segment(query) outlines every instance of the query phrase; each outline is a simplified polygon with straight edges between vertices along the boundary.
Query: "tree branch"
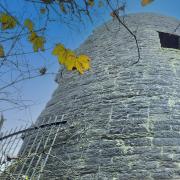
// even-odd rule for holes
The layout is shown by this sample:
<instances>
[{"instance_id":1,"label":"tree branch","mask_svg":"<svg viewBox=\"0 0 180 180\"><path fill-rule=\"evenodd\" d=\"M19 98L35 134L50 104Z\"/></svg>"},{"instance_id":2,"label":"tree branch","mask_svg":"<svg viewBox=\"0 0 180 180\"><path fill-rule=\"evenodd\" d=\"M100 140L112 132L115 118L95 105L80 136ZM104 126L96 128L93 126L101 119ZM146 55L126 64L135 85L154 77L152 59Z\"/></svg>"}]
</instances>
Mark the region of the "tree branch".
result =
<instances>
[{"instance_id":1,"label":"tree branch","mask_svg":"<svg viewBox=\"0 0 180 180\"><path fill-rule=\"evenodd\" d=\"M133 65L138 63L141 57L140 54L140 50L136 35L131 31L125 23L121 20L117 11L113 9L112 5L110 4L109 0L107 0L107 3L112 11L114 16L115 16L120 24L124 26L127 31L132 35L135 41L137 47L138 59L137 61L132 64Z\"/></svg>"}]
</instances>

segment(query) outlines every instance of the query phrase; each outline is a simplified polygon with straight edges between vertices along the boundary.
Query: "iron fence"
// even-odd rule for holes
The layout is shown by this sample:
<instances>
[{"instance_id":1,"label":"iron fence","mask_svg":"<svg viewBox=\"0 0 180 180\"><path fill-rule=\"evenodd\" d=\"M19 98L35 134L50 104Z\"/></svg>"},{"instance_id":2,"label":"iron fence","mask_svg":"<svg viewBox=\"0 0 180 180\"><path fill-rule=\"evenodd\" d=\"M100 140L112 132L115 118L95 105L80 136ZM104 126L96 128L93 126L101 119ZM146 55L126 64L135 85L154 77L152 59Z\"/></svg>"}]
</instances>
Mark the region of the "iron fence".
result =
<instances>
[{"instance_id":1,"label":"iron fence","mask_svg":"<svg viewBox=\"0 0 180 180\"><path fill-rule=\"evenodd\" d=\"M40 180L45 170L45 167L49 157L51 154L52 148L55 143L57 137L63 125L67 123L67 122L63 120L63 115L60 119L57 115L56 117L51 117L47 120L48 119L44 119L41 123L34 125L29 126L31 127L24 127L16 128L4 134L0 138L0 179L5 180L12 180L10 179L19 180L31 180L29 179L36 180Z\"/></svg>"}]
</instances>

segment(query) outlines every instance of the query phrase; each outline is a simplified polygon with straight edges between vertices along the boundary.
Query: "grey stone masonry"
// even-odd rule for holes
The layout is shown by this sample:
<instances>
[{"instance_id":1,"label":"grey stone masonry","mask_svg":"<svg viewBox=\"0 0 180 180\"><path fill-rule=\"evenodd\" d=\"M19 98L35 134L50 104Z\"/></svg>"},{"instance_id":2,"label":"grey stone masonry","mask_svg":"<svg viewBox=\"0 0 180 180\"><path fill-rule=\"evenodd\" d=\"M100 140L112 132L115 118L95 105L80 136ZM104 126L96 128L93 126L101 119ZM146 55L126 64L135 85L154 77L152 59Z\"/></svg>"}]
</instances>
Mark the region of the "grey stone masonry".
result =
<instances>
[{"instance_id":1,"label":"grey stone masonry","mask_svg":"<svg viewBox=\"0 0 180 180\"><path fill-rule=\"evenodd\" d=\"M180 35L180 29L177 28L180 22L176 19L151 13L132 14L125 17L124 22L129 28L136 35L140 49L140 59L139 63L132 65L138 58L137 49L136 44L132 36L116 19L110 21L96 29L80 47L76 51L90 56L92 69L83 75L79 75L76 71L70 72L64 70L57 75L56 80L59 85L53 94L51 100L47 103L46 107L37 120L39 122L44 118L57 115L67 122L59 134L51 153L59 159L50 156L45 168L45 173L42 179L82 180L167 180L180 180L180 50L161 47L158 31L176 35Z\"/></svg>"}]
</instances>

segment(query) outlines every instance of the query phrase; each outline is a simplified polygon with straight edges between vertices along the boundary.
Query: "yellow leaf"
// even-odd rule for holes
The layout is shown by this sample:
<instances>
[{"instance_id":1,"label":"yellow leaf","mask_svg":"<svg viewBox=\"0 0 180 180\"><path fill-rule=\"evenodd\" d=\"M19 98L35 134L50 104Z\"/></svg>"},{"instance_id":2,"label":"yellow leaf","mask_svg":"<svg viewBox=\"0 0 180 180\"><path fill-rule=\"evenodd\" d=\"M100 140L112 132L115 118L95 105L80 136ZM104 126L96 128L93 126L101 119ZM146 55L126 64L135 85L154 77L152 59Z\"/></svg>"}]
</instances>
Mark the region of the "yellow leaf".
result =
<instances>
[{"instance_id":1,"label":"yellow leaf","mask_svg":"<svg viewBox=\"0 0 180 180\"><path fill-rule=\"evenodd\" d=\"M79 71L80 75L81 74L85 73L83 72L90 69L90 58L88 56L84 55L79 55L81 56L78 56L76 60L76 65L75 63L77 71Z\"/></svg>"},{"instance_id":2,"label":"yellow leaf","mask_svg":"<svg viewBox=\"0 0 180 180\"><path fill-rule=\"evenodd\" d=\"M153 1L155 0L141 0L141 5L144 6L148 5L149 4Z\"/></svg>"},{"instance_id":3,"label":"yellow leaf","mask_svg":"<svg viewBox=\"0 0 180 180\"><path fill-rule=\"evenodd\" d=\"M0 58L4 57L4 49L2 45L0 45Z\"/></svg>"},{"instance_id":4,"label":"yellow leaf","mask_svg":"<svg viewBox=\"0 0 180 180\"><path fill-rule=\"evenodd\" d=\"M64 65L65 61L66 61L67 53L65 50L64 53L58 56L58 59L59 63Z\"/></svg>"},{"instance_id":5,"label":"yellow leaf","mask_svg":"<svg viewBox=\"0 0 180 180\"><path fill-rule=\"evenodd\" d=\"M56 56L60 56L65 53L66 49L65 49L64 45L60 44L56 44L56 45L53 50L52 53L52 54Z\"/></svg>"},{"instance_id":6,"label":"yellow leaf","mask_svg":"<svg viewBox=\"0 0 180 180\"><path fill-rule=\"evenodd\" d=\"M15 18L5 13L1 13L0 16L1 29L4 30L9 29L13 29L16 25L17 24Z\"/></svg>"},{"instance_id":7,"label":"yellow leaf","mask_svg":"<svg viewBox=\"0 0 180 180\"><path fill-rule=\"evenodd\" d=\"M94 0L88 0L88 5L92 7L93 5L94 7Z\"/></svg>"},{"instance_id":8,"label":"yellow leaf","mask_svg":"<svg viewBox=\"0 0 180 180\"><path fill-rule=\"evenodd\" d=\"M61 44L56 44L56 45L53 50L52 53L54 55L58 57L58 59L59 63L64 65L65 62L67 58L68 54L70 51L69 49L69 51Z\"/></svg>"},{"instance_id":9,"label":"yellow leaf","mask_svg":"<svg viewBox=\"0 0 180 180\"><path fill-rule=\"evenodd\" d=\"M76 60L76 64L75 64L77 71L81 74L85 73L84 72L84 69L82 65L82 64L77 61Z\"/></svg>"},{"instance_id":10,"label":"yellow leaf","mask_svg":"<svg viewBox=\"0 0 180 180\"><path fill-rule=\"evenodd\" d=\"M29 177L26 175L22 175L23 180L29 180Z\"/></svg>"},{"instance_id":11,"label":"yellow leaf","mask_svg":"<svg viewBox=\"0 0 180 180\"><path fill-rule=\"evenodd\" d=\"M31 32L28 38L30 42L33 42L37 37L37 36L36 32Z\"/></svg>"},{"instance_id":12,"label":"yellow leaf","mask_svg":"<svg viewBox=\"0 0 180 180\"><path fill-rule=\"evenodd\" d=\"M69 53L69 55L68 53L65 61L64 64L68 71L69 69L69 71L73 70L74 67L75 69L76 58L75 54L73 54Z\"/></svg>"},{"instance_id":13,"label":"yellow leaf","mask_svg":"<svg viewBox=\"0 0 180 180\"><path fill-rule=\"evenodd\" d=\"M44 37L40 36L38 36L35 32L31 32L30 36L28 38L29 40L33 45L34 52L37 52L39 49L43 51L44 49L44 45L45 41Z\"/></svg>"},{"instance_id":14,"label":"yellow leaf","mask_svg":"<svg viewBox=\"0 0 180 180\"><path fill-rule=\"evenodd\" d=\"M77 59L78 63L80 63L82 66L84 70L85 71L90 69L90 58L88 56L84 55L80 55Z\"/></svg>"},{"instance_id":15,"label":"yellow leaf","mask_svg":"<svg viewBox=\"0 0 180 180\"><path fill-rule=\"evenodd\" d=\"M40 36L36 37L33 41L33 46L34 52L37 52L39 49L43 51L44 49L44 45L45 41L44 37Z\"/></svg>"},{"instance_id":16,"label":"yellow leaf","mask_svg":"<svg viewBox=\"0 0 180 180\"><path fill-rule=\"evenodd\" d=\"M70 71L75 69L81 74L85 73L83 72L90 69L90 58L88 56L84 55L76 56L76 54L72 51L70 49L66 49L62 44L57 44L54 48L52 52L52 54L58 57L58 59L59 63L64 65L66 68L66 69Z\"/></svg>"},{"instance_id":17,"label":"yellow leaf","mask_svg":"<svg viewBox=\"0 0 180 180\"><path fill-rule=\"evenodd\" d=\"M29 31L33 31L34 26L33 22L29 19L26 19L24 22L24 26L28 28Z\"/></svg>"}]
</instances>

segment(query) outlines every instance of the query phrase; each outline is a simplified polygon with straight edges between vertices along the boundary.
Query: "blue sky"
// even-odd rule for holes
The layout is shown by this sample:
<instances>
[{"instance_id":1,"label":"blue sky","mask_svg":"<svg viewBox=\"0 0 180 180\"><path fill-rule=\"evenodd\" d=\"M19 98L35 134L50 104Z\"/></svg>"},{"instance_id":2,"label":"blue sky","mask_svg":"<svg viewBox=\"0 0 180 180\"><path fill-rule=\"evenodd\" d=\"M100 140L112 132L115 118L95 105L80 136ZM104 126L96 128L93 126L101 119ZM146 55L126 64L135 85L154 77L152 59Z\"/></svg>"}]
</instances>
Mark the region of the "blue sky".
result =
<instances>
[{"instance_id":1,"label":"blue sky","mask_svg":"<svg viewBox=\"0 0 180 180\"><path fill-rule=\"evenodd\" d=\"M86 23L83 25L77 22L76 25L69 25L72 26L68 28L66 24L60 23L55 22L49 25L49 29L46 33L47 41L46 46L49 50L42 52L34 54L30 54L25 58L29 59L32 64L36 66L44 66L48 67L48 72L56 73L58 71L59 65L56 58L51 55L52 45L59 42L63 43L67 47L73 49L77 48L92 32L93 29L102 24L111 18L108 9L102 8L101 10L94 12L96 18L93 18L93 23L88 22L88 19L84 19ZM26 124L36 120L38 116L43 109L50 98L57 85L54 81L54 75L49 75L28 81L18 84L18 88L22 91L20 96L24 99L29 101L32 106L29 106L25 109L15 109L4 111L3 113L6 119L5 125L5 129L13 128L17 126ZM153 12L161 14L168 16L173 16L180 20L180 0L156 0L148 6L144 7L140 6L140 0L127 0L127 4L126 13L149 12ZM36 23L37 28L42 26L41 21L44 17L40 15L37 17L35 15L40 5L34 6L27 6L27 2L22 0L12 0L10 5L7 0L2 0L2 4L7 7L8 7L10 12L14 14L18 14L18 18L22 19L27 16L31 16L31 17ZM23 45L28 52L31 51L31 47L25 40L22 40ZM5 104L0 104L0 109L7 109L10 107Z\"/></svg>"}]
</instances>

